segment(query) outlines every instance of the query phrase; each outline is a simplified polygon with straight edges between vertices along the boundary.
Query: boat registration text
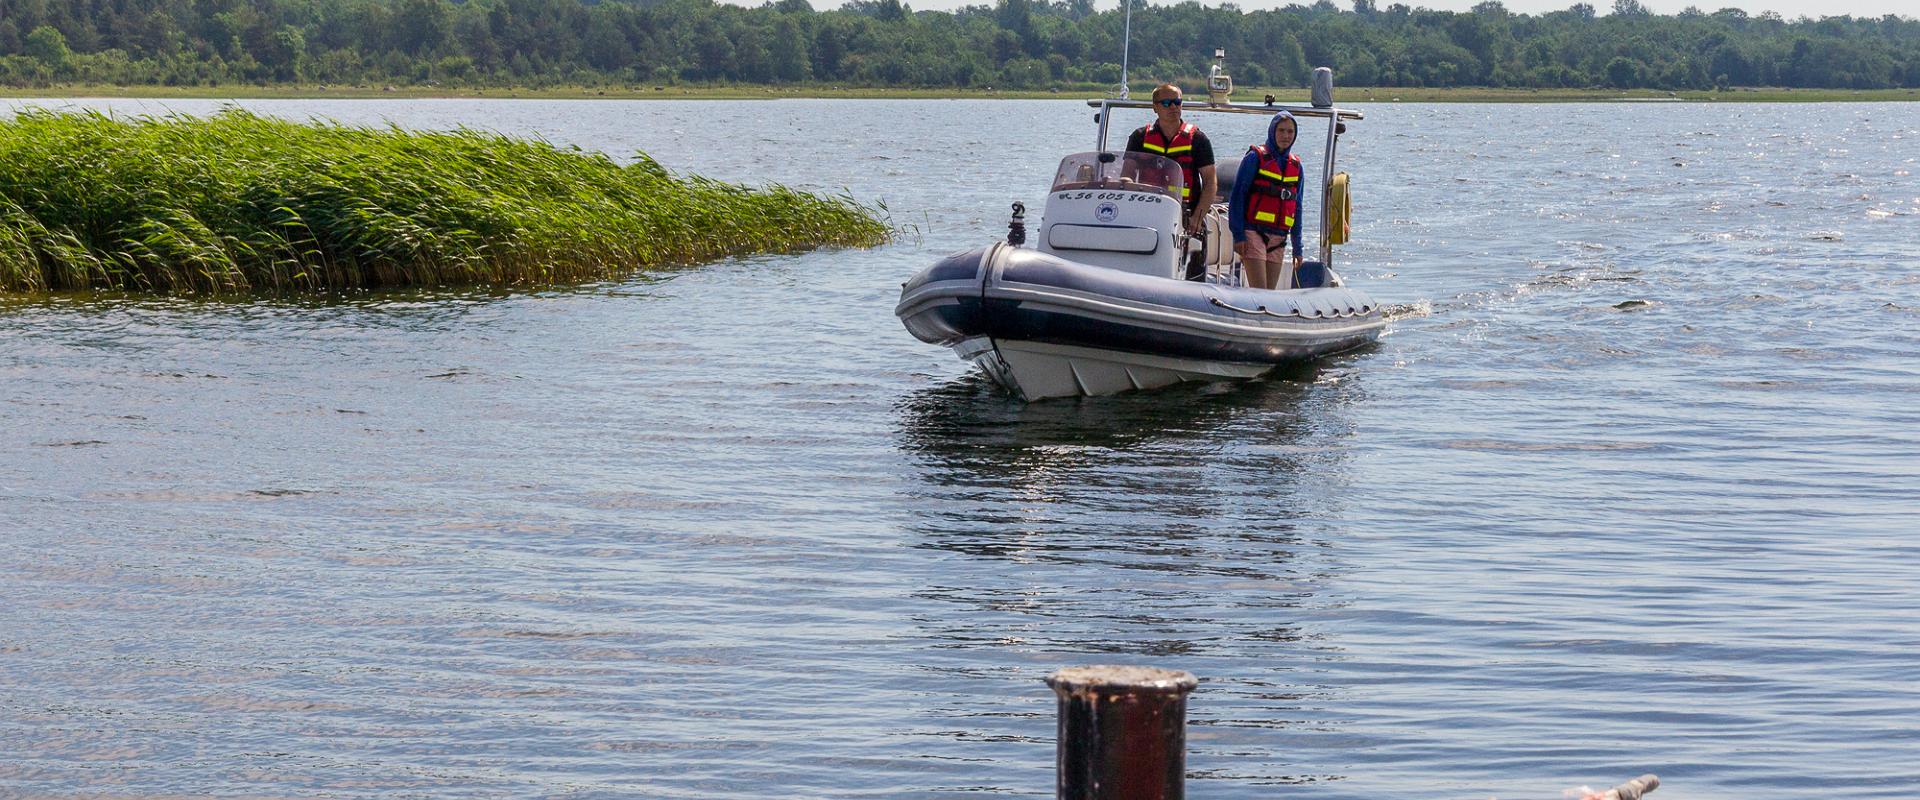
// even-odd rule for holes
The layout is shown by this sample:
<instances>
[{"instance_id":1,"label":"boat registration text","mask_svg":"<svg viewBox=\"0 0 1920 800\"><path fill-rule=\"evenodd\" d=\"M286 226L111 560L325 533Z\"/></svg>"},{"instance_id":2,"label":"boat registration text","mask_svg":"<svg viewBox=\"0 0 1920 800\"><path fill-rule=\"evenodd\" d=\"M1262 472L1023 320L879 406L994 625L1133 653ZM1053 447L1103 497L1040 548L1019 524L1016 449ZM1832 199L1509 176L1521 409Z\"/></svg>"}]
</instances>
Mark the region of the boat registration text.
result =
<instances>
[{"instance_id":1,"label":"boat registration text","mask_svg":"<svg viewBox=\"0 0 1920 800\"><path fill-rule=\"evenodd\" d=\"M1165 202L1169 199L1161 195L1127 191L1113 192L1079 191L1064 191L1055 195L1053 199L1066 200L1114 200L1132 202L1143 202L1156 203Z\"/></svg>"}]
</instances>

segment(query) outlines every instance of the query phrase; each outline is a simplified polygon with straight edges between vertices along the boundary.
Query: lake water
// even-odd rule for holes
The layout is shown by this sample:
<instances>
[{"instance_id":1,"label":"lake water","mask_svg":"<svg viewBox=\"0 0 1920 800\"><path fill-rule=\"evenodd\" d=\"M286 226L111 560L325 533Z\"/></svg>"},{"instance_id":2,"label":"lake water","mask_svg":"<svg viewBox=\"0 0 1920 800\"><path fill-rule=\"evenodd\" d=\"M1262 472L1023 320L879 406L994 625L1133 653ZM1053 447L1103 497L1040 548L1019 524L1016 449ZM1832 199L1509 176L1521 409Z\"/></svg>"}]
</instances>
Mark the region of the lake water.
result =
<instances>
[{"instance_id":1,"label":"lake water","mask_svg":"<svg viewBox=\"0 0 1920 800\"><path fill-rule=\"evenodd\" d=\"M388 295L335 302L0 300L0 796L1045 797L1052 791L1054 699L1039 679L1065 664L1139 663L1193 670L1188 791L1193 798L1541 798L1657 772L1666 798L1920 797L1920 137L1920 105L1366 105L1341 150L1355 187L1354 243L1337 252L1348 279L1400 311L1379 345L1263 381L1023 406L1000 396L947 351L913 341L891 315L900 282L942 254L1002 237L1010 200L1037 207L1058 157L1093 147L1090 110L1072 101L301 101L241 102L258 113L426 128L479 126L621 155L644 149L675 171L828 190L884 203L907 234L880 249L750 258L567 291ZM130 113L209 112L214 101L14 101ZM1261 133L1261 118L1197 118L1228 159Z\"/></svg>"}]
</instances>

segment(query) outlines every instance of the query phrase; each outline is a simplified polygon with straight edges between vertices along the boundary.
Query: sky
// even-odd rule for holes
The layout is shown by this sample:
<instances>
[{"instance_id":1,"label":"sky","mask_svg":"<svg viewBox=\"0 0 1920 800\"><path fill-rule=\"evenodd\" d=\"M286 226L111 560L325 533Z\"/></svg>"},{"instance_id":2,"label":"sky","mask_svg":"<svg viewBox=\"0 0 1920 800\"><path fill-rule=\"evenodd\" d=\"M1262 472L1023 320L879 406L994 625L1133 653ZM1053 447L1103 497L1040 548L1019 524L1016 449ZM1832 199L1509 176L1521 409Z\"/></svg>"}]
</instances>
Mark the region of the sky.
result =
<instances>
[{"instance_id":1,"label":"sky","mask_svg":"<svg viewBox=\"0 0 1920 800\"><path fill-rule=\"evenodd\" d=\"M1755 16L1766 11L1773 11L1790 20L1803 16L1814 17L1845 15L1872 17L1895 14L1911 18L1920 18L1920 0L1642 0L1642 4L1658 14L1673 14L1692 4L1709 13L1724 7L1737 7ZM1566 9L1580 0L1501 0L1511 12L1533 14ZM1466 11L1481 0L1377 0L1377 4L1383 8L1393 2L1439 10ZM950 10L969 5L993 5L993 0L902 0L915 10ZM1295 2L1306 6L1314 0L1239 0L1238 4L1244 11L1280 7ZM1604 14L1612 7L1612 0L1585 0ZM1095 6L1102 9L1118 7L1119 0L1095 0ZM815 8L827 8L839 5L838 0L814 0ZM1351 0L1334 0L1341 8L1351 8ZM1216 6L1221 0L1201 0L1203 5ZM1174 0L1150 0L1157 5L1169 4Z\"/></svg>"}]
</instances>

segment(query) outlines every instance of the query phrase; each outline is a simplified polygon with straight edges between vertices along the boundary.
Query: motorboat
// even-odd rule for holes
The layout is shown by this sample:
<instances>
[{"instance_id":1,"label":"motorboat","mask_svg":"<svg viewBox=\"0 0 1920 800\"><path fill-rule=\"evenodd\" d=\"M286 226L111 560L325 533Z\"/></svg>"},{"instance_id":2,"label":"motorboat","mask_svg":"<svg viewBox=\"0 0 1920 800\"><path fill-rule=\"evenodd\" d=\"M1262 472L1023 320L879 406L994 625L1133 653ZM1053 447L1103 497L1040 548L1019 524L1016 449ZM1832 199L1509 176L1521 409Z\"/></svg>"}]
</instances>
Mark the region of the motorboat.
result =
<instances>
[{"instance_id":1,"label":"motorboat","mask_svg":"<svg viewBox=\"0 0 1920 800\"><path fill-rule=\"evenodd\" d=\"M1028 244L1023 204L1014 203L1007 240L946 256L905 283L895 313L919 340L949 347L1011 393L1026 400L1111 394L1188 382L1254 378L1285 364L1361 347L1376 340L1386 324L1381 308L1366 292L1348 286L1332 268L1332 246L1345 241L1346 175L1334 171L1340 134L1361 112L1332 107L1330 72L1316 70L1312 105L1233 104L1217 91L1206 104L1188 103L1187 111L1270 115L1285 109L1298 119L1326 121L1318 259L1304 262L1289 287L1273 290L1248 286L1231 244L1225 203L1212 206L1200 231L1183 231L1183 172L1176 162L1156 154L1108 150L1108 122L1116 109L1151 109L1150 102L1117 98L1090 100L1098 127L1096 149L1064 156L1055 173L1032 245Z\"/></svg>"}]
</instances>

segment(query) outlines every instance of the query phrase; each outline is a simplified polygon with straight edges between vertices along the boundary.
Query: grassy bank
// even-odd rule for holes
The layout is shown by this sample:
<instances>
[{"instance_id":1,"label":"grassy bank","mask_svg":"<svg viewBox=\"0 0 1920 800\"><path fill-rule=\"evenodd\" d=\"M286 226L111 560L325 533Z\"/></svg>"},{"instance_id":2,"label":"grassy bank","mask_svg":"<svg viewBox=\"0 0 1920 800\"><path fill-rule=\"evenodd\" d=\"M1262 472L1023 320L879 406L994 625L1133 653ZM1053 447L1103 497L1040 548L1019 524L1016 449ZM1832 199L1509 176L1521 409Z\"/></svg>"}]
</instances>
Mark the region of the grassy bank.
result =
<instances>
[{"instance_id":1,"label":"grassy bank","mask_svg":"<svg viewBox=\"0 0 1920 800\"><path fill-rule=\"evenodd\" d=\"M232 99L275 98L403 99L426 98L631 99L765 99L798 98L922 99L1076 99L1105 96L1110 86L1076 85L1044 90L1020 90L835 86L661 85L498 87L285 85L141 86L82 84L56 84L37 88L0 87L0 97L33 98L62 97L195 98ZM1625 100L1675 100L1705 102L1779 102L1920 101L1920 89L1889 89L1871 90L1747 87L1701 91L1583 89L1342 87L1336 92L1341 103L1384 102L1606 102ZM1253 102L1269 92L1284 102L1305 102L1308 94L1304 88L1241 87L1234 96L1238 102ZM1135 90L1143 98L1152 88L1144 83Z\"/></svg>"},{"instance_id":2,"label":"grassy bank","mask_svg":"<svg viewBox=\"0 0 1920 800\"><path fill-rule=\"evenodd\" d=\"M624 167L603 155L472 131L429 133L278 121L232 110L215 116L114 119L99 115L32 111L0 124L0 291L29 292L98 289L186 294L424 286L540 286L609 278L650 266L699 262L729 255L877 244L888 232L872 210L843 197L822 197L779 187L753 188L672 175L644 156Z\"/></svg>"}]
</instances>

